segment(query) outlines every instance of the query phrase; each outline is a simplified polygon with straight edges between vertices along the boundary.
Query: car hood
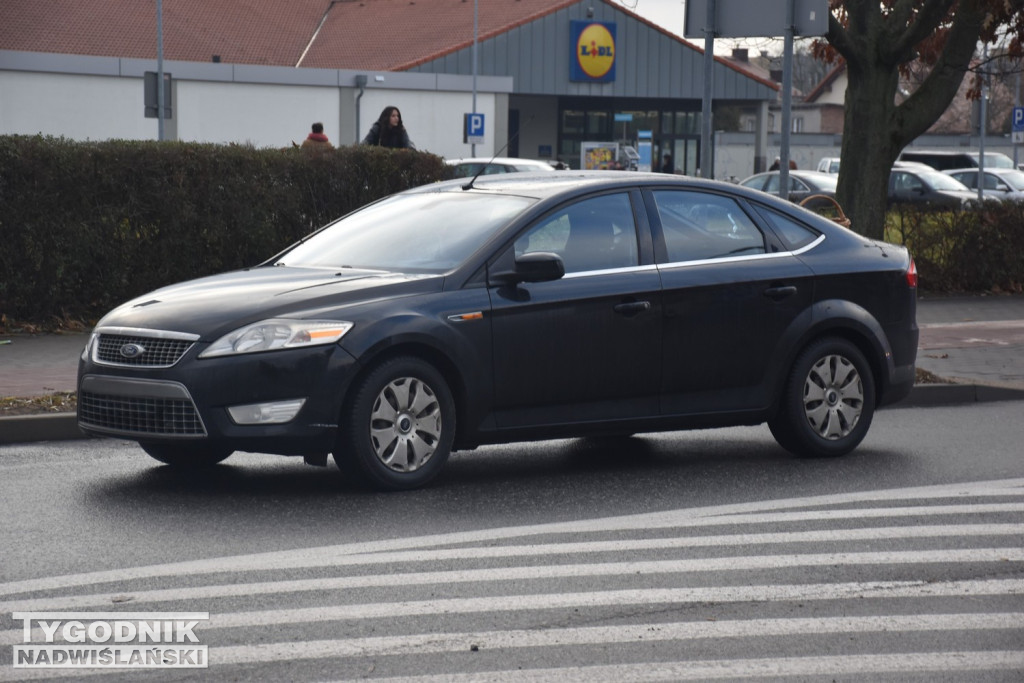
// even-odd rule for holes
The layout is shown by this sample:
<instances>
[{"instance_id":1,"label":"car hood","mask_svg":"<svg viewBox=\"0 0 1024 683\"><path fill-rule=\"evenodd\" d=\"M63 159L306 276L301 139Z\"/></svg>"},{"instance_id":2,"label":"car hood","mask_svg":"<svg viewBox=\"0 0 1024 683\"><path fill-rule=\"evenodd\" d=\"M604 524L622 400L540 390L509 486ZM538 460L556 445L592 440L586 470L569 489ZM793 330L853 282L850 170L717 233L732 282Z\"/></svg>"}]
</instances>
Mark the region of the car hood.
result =
<instances>
[{"instance_id":1,"label":"car hood","mask_svg":"<svg viewBox=\"0 0 1024 683\"><path fill-rule=\"evenodd\" d=\"M404 296L442 289L443 277L435 274L423 275L342 269L321 269L274 266L231 272L170 285L133 299L114 309L100 320L96 327L128 327L190 333L210 341L242 325L272 317L329 317L338 315L333 309L371 299Z\"/></svg>"}]
</instances>

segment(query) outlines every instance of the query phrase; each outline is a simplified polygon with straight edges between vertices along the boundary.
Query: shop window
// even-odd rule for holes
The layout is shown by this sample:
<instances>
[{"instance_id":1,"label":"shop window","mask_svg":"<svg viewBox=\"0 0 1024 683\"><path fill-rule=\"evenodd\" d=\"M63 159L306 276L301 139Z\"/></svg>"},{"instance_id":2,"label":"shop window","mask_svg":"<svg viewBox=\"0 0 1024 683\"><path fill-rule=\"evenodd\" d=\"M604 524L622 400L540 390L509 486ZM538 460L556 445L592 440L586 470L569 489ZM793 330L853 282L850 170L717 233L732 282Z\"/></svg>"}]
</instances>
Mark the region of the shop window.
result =
<instances>
[{"instance_id":1,"label":"shop window","mask_svg":"<svg viewBox=\"0 0 1024 683\"><path fill-rule=\"evenodd\" d=\"M562 114L562 132L566 134L583 134L585 131L585 113L577 110L564 110Z\"/></svg>"},{"instance_id":2,"label":"shop window","mask_svg":"<svg viewBox=\"0 0 1024 683\"><path fill-rule=\"evenodd\" d=\"M593 112L586 112L586 133L589 135L606 135L608 130L608 122L609 118L607 112Z\"/></svg>"}]
</instances>

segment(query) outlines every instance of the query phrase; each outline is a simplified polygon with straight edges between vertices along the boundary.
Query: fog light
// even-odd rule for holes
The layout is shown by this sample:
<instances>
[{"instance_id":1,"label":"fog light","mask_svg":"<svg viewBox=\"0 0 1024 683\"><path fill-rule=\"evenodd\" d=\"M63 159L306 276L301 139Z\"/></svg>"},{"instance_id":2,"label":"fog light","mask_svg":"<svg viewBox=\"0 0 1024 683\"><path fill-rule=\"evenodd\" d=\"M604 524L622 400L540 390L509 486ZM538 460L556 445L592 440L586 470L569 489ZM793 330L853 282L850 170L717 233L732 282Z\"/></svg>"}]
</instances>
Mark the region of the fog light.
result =
<instances>
[{"instance_id":1,"label":"fog light","mask_svg":"<svg viewBox=\"0 0 1024 683\"><path fill-rule=\"evenodd\" d=\"M248 424L279 424L291 421L303 406L306 399L297 399L285 401L227 407L233 421L237 424L243 425Z\"/></svg>"}]
</instances>

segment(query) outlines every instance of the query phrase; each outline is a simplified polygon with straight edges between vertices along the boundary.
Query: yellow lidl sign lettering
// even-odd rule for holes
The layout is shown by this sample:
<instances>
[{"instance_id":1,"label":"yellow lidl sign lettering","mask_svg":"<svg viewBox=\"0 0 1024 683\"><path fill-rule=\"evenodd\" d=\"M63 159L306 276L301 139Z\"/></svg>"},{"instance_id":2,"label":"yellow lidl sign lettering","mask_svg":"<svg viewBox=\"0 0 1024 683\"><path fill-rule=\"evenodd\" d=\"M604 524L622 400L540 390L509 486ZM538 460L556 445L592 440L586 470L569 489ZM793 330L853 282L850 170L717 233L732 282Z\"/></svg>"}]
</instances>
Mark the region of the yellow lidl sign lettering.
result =
<instances>
[{"instance_id":1,"label":"yellow lidl sign lettering","mask_svg":"<svg viewBox=\"0 0 1024 683\"><path fill-rule=\"evenodd\" d=\"M571 81L610 82L615 80L616 41L616 24L610 23L571 21L572 44L574 48L570 77Z\"/></svg>"}]
</instances>

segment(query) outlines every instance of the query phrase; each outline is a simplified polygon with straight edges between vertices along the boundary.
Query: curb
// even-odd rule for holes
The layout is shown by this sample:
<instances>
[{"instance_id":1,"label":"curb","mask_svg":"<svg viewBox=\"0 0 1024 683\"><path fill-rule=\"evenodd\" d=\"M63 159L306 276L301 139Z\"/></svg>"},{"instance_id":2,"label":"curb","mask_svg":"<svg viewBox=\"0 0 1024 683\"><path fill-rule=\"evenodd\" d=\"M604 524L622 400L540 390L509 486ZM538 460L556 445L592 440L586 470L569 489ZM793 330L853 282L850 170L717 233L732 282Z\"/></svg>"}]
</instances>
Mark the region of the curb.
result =
<instances>
[{"instance_id":1,"label":"curb","mask_svg":"<svg viewBox=\"0 0 1024 683\"><path fill-rule=\"evenodd\" d=\"M891 406L892 408L909 407L928 407L1001 401L1024 400L1024 389L975 384L919 384L914 386L910 394L903 400Z\"/></svg>"},{"instance_id":2,"label":"curb","mask_svg":"<svg viewBox=\"0 0 1024 683\"><path fill-rule=\"evenodd\" d=\"M0 445L18 443L80 439L89 438L77 427L77 413L56 413L52 414L31 415L6 417L0 418Z\"/></svg>"},{"instance_id":3,"label":"curb","mask_svg":"<svg viewBox=\"0 0 1024 683\"><path fill-rule=\"evenodd\" d=\"M884 409L907 407L931 407L975 403L1018 400L1024 400L1024 389L972 384L920 384L914 386L910 394L900 402ZM0 445L33 442L70 440L91 438L77 427L77 415L73 412L52 414L0 417Z\"/></svg>"}]
</instances>

